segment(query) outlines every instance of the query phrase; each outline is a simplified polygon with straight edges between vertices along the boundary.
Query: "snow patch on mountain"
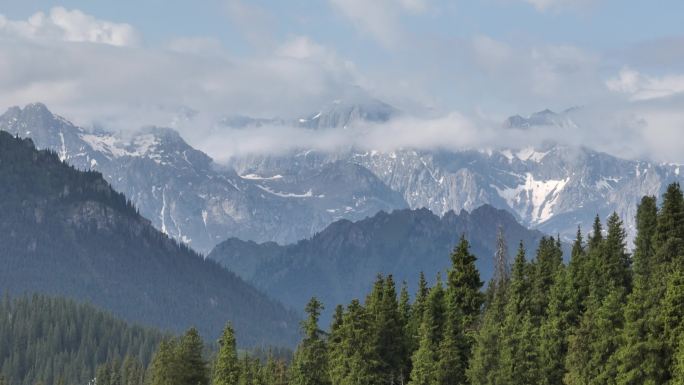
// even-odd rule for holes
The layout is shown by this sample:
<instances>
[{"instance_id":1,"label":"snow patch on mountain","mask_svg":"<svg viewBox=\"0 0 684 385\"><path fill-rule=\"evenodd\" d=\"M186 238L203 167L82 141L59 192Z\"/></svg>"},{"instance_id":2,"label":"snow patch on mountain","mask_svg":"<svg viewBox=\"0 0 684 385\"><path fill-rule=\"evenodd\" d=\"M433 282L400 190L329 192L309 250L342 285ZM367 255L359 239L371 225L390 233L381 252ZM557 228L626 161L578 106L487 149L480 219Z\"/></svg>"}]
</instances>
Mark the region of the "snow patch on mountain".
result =
<instances>
[{"instance_id":1,"label":"snow patch on mountain","mask_svg":"<svg viewBox=\"0 0 684 385\"><path fill-rule=\"evenodd\" d=\"M536 180L531 173L525 173L524 182L516 186L501 188L493 185L497 192L507 203L512 208L522 217L529 217L531 223L538 224L550 219L554 214L553 209L563 189L568 182L569 178L558 180Z\"/></svg>"}]
</instances>

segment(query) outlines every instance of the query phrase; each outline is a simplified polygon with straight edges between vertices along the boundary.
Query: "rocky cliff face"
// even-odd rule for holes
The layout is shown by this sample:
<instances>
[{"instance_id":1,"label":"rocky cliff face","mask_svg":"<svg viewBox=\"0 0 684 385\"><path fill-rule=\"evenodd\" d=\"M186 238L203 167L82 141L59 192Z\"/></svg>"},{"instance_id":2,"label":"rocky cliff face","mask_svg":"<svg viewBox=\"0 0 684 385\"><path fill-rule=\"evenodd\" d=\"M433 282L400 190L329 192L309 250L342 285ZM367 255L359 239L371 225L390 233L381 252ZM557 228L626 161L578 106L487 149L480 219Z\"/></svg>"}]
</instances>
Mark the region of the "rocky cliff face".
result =
<instances>
[{"instance_id":1,"label":"rocky cliff face","mask_svg":"<svg viewBox=\"0 0 684 385\"><path fill-rule=\"evenodd\" d=\"M0 117L0 129L22 137L31 137L38 147L50 149L58 153L60 159L80 168L100 171L114 187L128 196L144 216L150 219L155 227L201 252L208 252L214 245L232 235L249 240L287 242L307 237L339 218L361 219L379 211L408 207L401 194L392 190L365 168L357 164L346 162L328 162L288 175L247 173L238 175L235 170L217 164L205 154L191 147L172 129L152 127L132 133L114 133L82 129L51 113L43 104L34 104L22 109L13 107Z\"/></svg>"},{"instance_id":2,"label":"rocky cliff face","mask_svg":"<svg viewBox=\"0 0 684 385\"><path fill-rule=\"evenodd\" d=\"M485 204L510 211L522 224L569 239L573 237L578 223L587 229L596 213L604 217L615 211L624 218L629 233L633 236L635 203L645 194L658 195L670 182L683 180L679 166L621 159L588 149L550 144L539 148L449 151L421 151L409 149L393 151L358 151L350 149L325 154L305 148L278 156L245 156L233 160L229 166L218 165L205 154L191 147L173 129L147 128L131 134L117 134L80 128L49 112L43 105L35 104L22 109L13 107L0 117L0 129L19 135L33 138L38 146L56 151L62 159L80 168L100 170L113 186L126 194L155 227L205 253L222 240L232 237L258 241L273 241L283 244L309 237L339 219L359 220L383 210L424 207L441 216L451 210L471 210ZM342 129L356 121L386 122L399 112L381 102L375 101L361 105L345 102L333 103L310 117L289 123L279 119L261 120L242 117L239 121L241 130L260 124L291 124L312 129ZM543 111L526 118L518 116L510 118L501 129L525 129L535 125L545 125L550 129L571 128L574 124L569 114ZM225 125L235 125L235 120L226 120Z\"/></svg>"}]
</instances>

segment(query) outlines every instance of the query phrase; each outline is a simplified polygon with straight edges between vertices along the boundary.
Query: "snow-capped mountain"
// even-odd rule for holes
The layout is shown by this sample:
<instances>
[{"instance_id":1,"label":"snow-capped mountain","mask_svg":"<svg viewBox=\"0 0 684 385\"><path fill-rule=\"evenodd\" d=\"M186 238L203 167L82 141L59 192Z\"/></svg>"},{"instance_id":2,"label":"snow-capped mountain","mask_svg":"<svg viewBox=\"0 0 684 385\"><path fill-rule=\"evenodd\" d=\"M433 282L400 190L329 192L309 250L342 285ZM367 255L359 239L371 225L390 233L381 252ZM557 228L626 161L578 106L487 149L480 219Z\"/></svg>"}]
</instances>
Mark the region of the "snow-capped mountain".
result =
<instances>
[{"instance_id":1,"label":"snow-capped mountain","mask_svg":"<svg viewBox=\"0 0 684 385\"><path fill-rule=\"evenodd\" d=\"M630 235L634 234L634 217L637 203L643 195L659 195L670 182L683 180L679 165L659 164L643 161L622 159L587 148L548 144L539 148L449 151L423 151L407 149L388 152L351 150L343 153L327 154L310 152L279 156L248 157L236 160L232 165L241 173L287 173L303 164L312 169L320 168L329 162L340 161L356 164L369 170L394 191L400 192L411 208L428 208L439 216L449 211L472 210L486 203L510 211L524 224L551 234L560 234L567 239L573 238L579 224L587 230L596 214L604 218L614 211L622 216ZM557 114L548 109L525 118L519 116L509 118L502 129L514 128L523 129L537 125L548 126L552 129L574 127L570 110Z\"/></svg>"},{"instance_id":2,"label":"snow-capped mountain","mask_svg":"<svg viewBox=\"0 0 684 385\"><path fill-rule=\"evenodd\" d=\"M603 217L616 210L624 219L632 235L635 205L644 194L657 195L672 181L682 181L680 166L622 159L588 149L549 144L540 148L492 150L436 151L401 150L384 152L347 150L327 154L303 148L284 155L252 155L234 159L229 166L218 165L207 155L191 147L173 129L147 128L131 133L114 133L80 128L53 114L39 103L22 108L13 107L0 117L0 128L20 136L31 137L39 148L51 148L64 160L81 169L97 169L118 190L124 193L157 228L203 252L229 237L265 242L289 243L309 237L339 219L359 220L383 210L427 208L440 216L450 211L472 210L484 204L510 211L526 226L572 239L578 223L587 228L597 213ZM317 120L321 125L310 128L340 129L359 120L390 119L397 111L381 103L345 108L343 118L333 109L311 115L310 121ZM510 118L522 129L538 124L559 128L574 124L567 111L560 114L544 111L525 118Z\"/></svg>"},{"instance_id":3,"label":"snow-capped mountain","mask_svg":"<svg viewBox=\"0 0 684 385\"><path fill-rule=\"evenodd\" d=\"M389 211L396 208L406 208L407 204L398 192L393 191L368 170L358 164L346 162L327 162L319 167L284 176L276 174L251 173L239 174L232 169L220 166L204 153L192 148L174 130L154 127L147 128L131 133L114 133L82 129L51 113L43 104L33 104L23 108L13 107L0 117L0 129L22 137L31 137L39 148L49 148L58 153L60 158L80 169L99 170L115 189L124 193L153 225L170 236L187 243L200 252L208 252L216 244L230 236L248 240L290 242L307 237L339 218L362 219L381 210Z\"/></svg>"}]
</instances>

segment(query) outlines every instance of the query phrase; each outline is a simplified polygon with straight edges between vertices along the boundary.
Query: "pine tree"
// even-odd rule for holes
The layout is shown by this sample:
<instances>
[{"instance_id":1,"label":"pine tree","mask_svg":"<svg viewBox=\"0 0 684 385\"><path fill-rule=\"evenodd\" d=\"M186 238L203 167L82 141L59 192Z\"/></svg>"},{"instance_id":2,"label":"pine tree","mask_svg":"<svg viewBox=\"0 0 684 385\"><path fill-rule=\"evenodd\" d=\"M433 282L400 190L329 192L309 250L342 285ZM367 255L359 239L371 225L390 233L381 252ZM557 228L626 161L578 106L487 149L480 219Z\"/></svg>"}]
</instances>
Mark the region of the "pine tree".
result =
<instances>
[{"instance_id":1,"label":"pine tree","mask_svg":"<svg viewBox=\"0 0 684 385\"><path fill-rule=\"evenodd\" d=\"M414 385L434 384L438 379L437 374L438 350L439 344L443 337L446 311L445 307L445 293L440 276L438 276L436 285L430 291L427 299L422 321L419 332L419 344L418 349L412 354L412 367L409 384Z\"/></svg>"},{"instance_id":2,"label":"pine tree","mask_svg":"<svg viewBox=\"0 0 684 385\"><path fill-rule=\"evenodd\" d=\"M476 337L472 355L466 373L469 380L473 385L491 385L498 384L497 378L500 374L501 370L500 364L502 343L503 338L502 327L505 317L505 311L510 281L510 268L508 274L495 276L489 283L482 317Z\"/></svg>"},{"instance_id":3,"label":"pine tree","mask_svg":"<svg viewBox=\"0 0 684 385\"><path fill-rule=\"evenodd\" d=\"M682 194L678 184L671 184L663 196L663 204L660 210L656 209L655 198L645 197L639 206L636 220L638 232L635 245L634 266L634 289L625 310L624 342L616 356L619 363L618 372L618 384L623 385L652 384L663 384L668 382L672 376L673 346L664 339L665 330L664 320L662 316L662 304L667 292L667 278L674 268L677 253L681 250L681 240L684 236L684 206Z\"/></svg>"},{"instance_id":4,"label":"pine tree","mask_svg":"<svg viewBox=\"0 0 684 385\"><path fill-rule=\"evenodd\" d=\"M654 239L655 255L656 263L666 265L675 262L681 267L682 261L676 258L684 255L684 199L682 192L678 183L674 183L668 186L667 190L663 196L663 204L658 214L656 231Z\"/></svg>"},{"instance_id":5,"label":"pine tree","mask_svg":"<svg viewBox=\"0 0 684 385\"><path fill-rule=\"evenodd\" d=\"M306 306L307 319L303 322L302 327L304 334L304 339L298 347L295 353L291 369L291 385L324 385L329 384L326 345L319 328L318 323L323 306L316 298L312 298Z\"/></svg>"},{"instance_id":6,"label":"pine tree","mask_svg":"<svg viewBox=\"0 0 684 385\"><path fill-rule=\"evenodd\" d=\"M331 346L330 354L331 358L329 374L332 383L336 385L361 385L366 384L370 385L384 383L382 373L376 371L380 364L380 360L372 340L372 319L357 299L353 300L348 307L342 321L333 333L333 338L340 341Z\"/></svg>"},{"instance_id":7,"label":"pine tree","mask_svg":"<svg viewBox=\"0 0 684 385\"><path fill-rule=\"evenodd\" d=\"M209 382L207 364L202 357L204 348L203 342L196 328L190 328L181 338L177 348L177 357L179 368L179 381L181 385L207 385Z\"/></svg>"},{"instance_id":8,"label":"pine tree","mask_svg":"<svg viewBox=\"0 0 684 385\"><path fill-rule=\"evenodd\" d=\"M655 271L663 269L654 259L655 252L653 242L655 238L658 217L656 201L655 197L644 197L639 205L636 218L637 234L635 241L634 260L634 288L625 307L625 326L622 345L619 349L615 358L618 362L618 384L625 385L658 384L665 383L669 377L667 363L668 355L662 342L662 329L659 325L658 315L660 306L660 288L662 278Z\"/></svg>"},{"instance_id":9,"label":"pine tree","mask_svg":"<svg viewBox=\"0 0 684 385\"><path fill-rule=\"evenodd\" d=\"M453 311L453 309L458 309L455 303L453 291L447 291L446 300L449 305L446 317L446 321L442 338L438 345L437 352L437 361L435 367L435 385L453 385L469 383L466 376L466 370L471 353L471 349L470 340L463 334L463 315L458 311Z\"/></svg>"},{"instance_id":10,"label":"pine tree","mask_svg":"<svg viewBox=\"0 0 684 385\"><path fill-rule=\"evenodd\" d=\"M446 311L444 331L439 346L437 377L439 384L467 384L468 382L465 372L472 353L479 318L484 298L480 290L482 286L479 273L475 265L476 257L470 253L470 245L463 235L451 256L452 265L448 272L446 295ZM506 273L501 271L500 276L505 280Z\"/></svg>"},{"instance_id":11,"label":"pine tree","mask_svg":"<svg viewBox=\"0 0 684 385\"><path fill-rule=\"evenodd\" d=\"M583 313L585 309L585 301L589 295L590 269L589 261L587 257L582 234L581 229L578 225L575 241L573 243L570 260L568 266L568 278L570 285L570 293L571 297L570 302L569 326L575 328L579 323L580 317Z\"/></svg>"},{"instance_id":12,"label":"pine tree","mask_svg":"<svg viewBox=\"0 0 684 385\"><path fill-rule=\"evenodd\" d=\"M425 312L424 316L424 320L420 328L420 340L418 349L414 353L412 357L412 369L410 377L409 385L432 385L436 383L437 347L433 337L434 331L436 327L434 318L432 312Z\"/></svg>"},{"instance_id":13,"label":"pine tree","mask_svg":"<svg viewBox=\"0 0 684 385\"><path fill-rule=\"evenodd\" d=\"M608 229L607 234L602 251L602 262L599 267L604 279L597 286L605 287L612 286L625 288L627 292L631 291L631 275L630 268L631 262L629 254L625 250L625 245L626 234L621 220L617 213L613 213L608 219L607 224Z\"/></svg>"},{"instance_id":14,"label":"pine tree","mask_svg":"<svg viewBox=\"0 0 684 385\"><path fill-rule=\"evenodd\" d=\"M420 338L419 333L427 303L427 299L429 294L429 288L424 273L421 271L419 279L419 284L415 299L410 311L410 316L407 328L408 328L409 350L411 353L417 350Z\"/></svg>"},{"instance_id":15,"label":"pine tree","mask_svg":"<svg viewBox=\"0 0 684 385\"><path fill-rule=\"evenodd\" d=\"M548 306L550 289L554 282L556 275L562 264L562 252L556 240L552 237L542 237L539 244L535 260L532 264L533 268L531 272L532 285L531 302L532 307L531 309L534 322L538 325L543 317L545 317L545 313Z\"/></svg>"},{"instance_id":16,"label":"pine tree","mask_svg":"<svg viewBox=\"0 0 684 385\"><path fill-rule=\"evenodd\" d=\"M177 344L174 340L166 340L161 342L151 364L150 375L150 385L185 385L180 383L180 378L178 374L179 370L179 364L177 356L176 356Z\"/></svg>"},{"instance_id":17,"label":"pine tree","mask_svg":"<svg viewBox=\"0 0 684 385\"><path fill-rule=\"evenodd\" d=\"M214 366L213 377L213 385L238 385L240 370L236 346L236 342L233 327L229 324L227 324L219 341L219 349Z\"/></svg>"},{"instance_id":18,"label":"pine tree","mask_svg":"<svg viewBox=\"0 0 684 385\"><path fill-rule=\"evenodd\" d=\"M470 245L463 235L459 243L451 255L451 267L448 272L447 287L447 291L451 297L449 312L458 313L461 323L458 327L464 329L469 335L475 331L476 322L479 317L484 298L480 290L483 284L480 278L479 272L475 264L477 258L470 253Z\"/></svg>"},{"instance_id":19,"label":"pine tree","mask_svg":"<svg viewBox=\"0 0 684 385\"><path fill-rule=\"evenodd\" d=\"M549 304L546 317L542 322L540 329L539 359L540 369L540 385L547 385L562 384L565 372L565 364L564 359L567 353L568 345L568 335L572 327L574 308L572 286L568 269L562 267L557 273L554 284L551 288Z\"/></svg>"},{"instance_id":20,"label":"pine tree","mask_svg":"<svg viewBox=\"0 0 684 385\"><path fill-rule=\"evenodd\" d=\"M491 283L496 285L500 282L505 282L508 280L510 273L510 269L508 257L508 249L502 226L499 225L497 229L497 233L496 250L494 258L494 275Z\"/></svg>"},{"instance_id":21,"label":"pine tree","mask_svg":"<svg viewBox=\"0 0 684 385\"><path fill-rule=\"evenodd\" d=\"M641 279L648 279L651 273L650 268L651 268L654 251L653 239L656 231L658 212L656 198L652 196L644 196L637 208L636 222L637 232L635 242L635 246L633 258L633 269L635 282Z\"/></svg>"},{"instance_id":22,"label":"pine tree","mask_svg":"<svg viewBox=\"0 0 684 385\"><path fill-rule=\"evenodd\" d=\"M616 287L609 291L607 295L600 301L594 294L589 299L587 309L582 318L580 325L569 338L568 353L566 359L567 372L564 379L567 385L590 384L600 385L605 384L615 384L618 373L618 363L615 354L623 342L621 332L624 324L623 307L625 299L625 290L621 287Z\"/></svg>"},{"instance_id":23,"label":"pine tree","mask_svg":"<svg viewBox=\"0 0 684 385\"><path fill-rule=\"evenodd\" d=\"M598 214L596 216L593 223L593 230L589 238L588 243L588 247L589 251L599 249L603 241L603 232L601 220Z\"/></svg>"},{"instance_id":24,"label":"pine tree","mask_svg":"<svg viewBox=\"0 0 684 385\"><path fill-rule=\"evenodd\" d=\"M531 265L527 263L524 246L521 241L512 269L508 298L505 309L505 316L502 327L501 356L498 373L491 375L495 383L506 384L528 384L537 383L539 378L538 361L538 328L534 325L532 293L532 284L530 275Z\"/></svg>"}]
</instances>

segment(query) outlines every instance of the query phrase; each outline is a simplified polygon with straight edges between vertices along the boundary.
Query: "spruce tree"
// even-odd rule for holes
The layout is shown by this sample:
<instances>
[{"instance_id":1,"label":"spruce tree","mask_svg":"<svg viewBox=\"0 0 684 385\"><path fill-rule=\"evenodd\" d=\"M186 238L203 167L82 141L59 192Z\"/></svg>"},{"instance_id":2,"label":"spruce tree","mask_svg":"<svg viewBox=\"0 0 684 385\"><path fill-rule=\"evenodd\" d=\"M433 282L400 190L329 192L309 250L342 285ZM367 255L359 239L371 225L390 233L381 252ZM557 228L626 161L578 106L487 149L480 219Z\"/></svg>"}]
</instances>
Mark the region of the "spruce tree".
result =
<instances>
[{"instance_id":1,"label":"spruce tree","mask_svg":"<svg viewBox=\"0 0 684 385\"><path fill-rule=\"evenodd\" d=\"M475 338L473 353L468 366L466 375L472 385L493 385L499 383L501 352L503 336L502 327L505 317L505 311L510 281L510 269L506 269L507 274L500 274L492 278L488 286L485 305L479 328Z\"/></svg>"},{"instance_id":2,"label":"spruce tree","mask_svg":"<svg viewBox=\"0 0 684 385\"><path fill-rule=\"evenodd\" d=\"M336 385L369 385L386 383L385 377L377 369L381 363L374 345L372 337L372 319L357 299L353 300L348 307L339 326L332 334L332 338L339 342L331 345L330 354L331 358L329 375L332 383Z\"/></svg>"},{"instance_id":3,"label":"spruce tree","mask_svg":"<svg viewBox=\"0 0 684 385\"><path fill-rule=\"evenodd\" d=\"M425 312L423 321L420 327L420 336L418 349L413 353L412 360L412 372L411 370L409 385L432 385L436 383L437 378L436 374L437 368L437 346L433 337L435 327L436 328L434 316L431 312Z\"/></svg>"},{"instance_id":4,"label":"spruce tree","mask_svg":"<svg viewBox=\"0 0 684 385\"><path fill-rule=\"evenodd\" d=\"M236 346L236 342L233 328L229 323L225 327L221 337L219 340L219 349L214 366L213 377L213 385L238 385L240 370Z\"/></svg>"},{"instance_id":5,"label":"spruce tree","mask_svg":"<svg viewBox=\"0 0 684 385\"><path fill-rule=\"evenodd\" d=\"M623 343L616 355L618 363L618 372L617 383L621 385L654 384L664 383L669 377L668 368L664 363L668 358L662 339L662 329L659 325L658 319L661 278L657 272L666 270L655 259L654 241L657 229L657 206L655 197L644 197L638 207L636 219L637 229L633 263L634 267L633 274L634 287L624 311L625 317L625 326L623 334Z\"/></svg>"},{"instance_id":6,"label":"spruce tree","mask_svg":"<svg viewBox=\"0 0 684 385\"><path fill-rule=\"evenodd\" d=\"M626 233L623 227L623 223L617 213L613 213L607 220L607 234L602 251L602 262L599 268L604 278L598 285L603 287L612 286L625 288L628 293L631 289L631 273L630 268L631 262L630 255L625 251L626 243Z\"/></svg>"},{"instance_id":7,"label":"spruce tree","mask_svg":"<svg viewBox=\"0 0 684 385\"><path fill-rule=\"evenodd\" d=\"M475 265L476 257L470 253L470 245L463 235L451 256L451 267L448 272L447 278L446 301L446 322L442 339L439 344L438 371L438 384L467 384L468 382L465 372L471 356L482 306L484 297L480 290L483 284L478 271ZM505 280L506 273L501 271L500 276ZM502 263L505 256L501 255Z\"/></svg>"},{"instance_id":8,"label":"spruce tree","mask_svg":"<svg viewBox=\"0 0 684 385\"><path fill-rule=\"evenodd\" d=\"M203 358L203 351L204 349L203 342L196 328L190 328L181 338L177 347L177 357L179 368L179 383L182 385L207 385L209 382L209 378L207 364Z\"/></svg>"},{"instance_id":9,"label":"spruce tree","mask_svg":"<svg viewBox=\"0 0 684 385\"><path fill-rule=\"evenodd\" d=\"M427 303L429 292L427 281L423 272L420 272L418 288L414 302L410 309L410 315L407 327L408 331L409 349L410 352L417 350L420 338L419 333Z\"/></svg>"},{"instance_id":10,"label":"spruce tree","mask_svg":"<svg viewBox=\"0 0 684 385\"><path fill-rule=\"evenodd\" d=\"M302 327L304 334L304 338L295 352L291 370L291 385L325 385L329 384L326 344L323 338L323 333L319 328L318 323L323 306L314 296L309 302L306 307L307 319L302 323Z\"/></svg>"},{"instance_id":11,"label":"spruce tree","mask_svg":"<svg viewBox=\"0 0 684 385\"><path fill-rule=\"evenodd\" d=\"M535 260L532 264L533 268L531 272L532 286L531 299L530 297L532 307L531 310L534 322L538 325L545 314L549 300L549 293L557 273L562 264L562 252L556 240L552 237L542 237L539 244Z\"/></svg>"},{"instance_id":12,"label":"spruce tree","mask_svg":"<svg viewBox=\"0 0 684 385\"><path fill-rule=\"evenodd\" d=\"M540 341L539 347L540 385L553 385L562 383L565 372L565 364L564 359L567 353L568 345L568 335L572 327L574 312L574 298L568 269L561 267L558 271L550 293L550 298L546 317L542 322L539 333Z\"/></svg>"},{"instance_id":13,"label":"spruce tree","mask_svg":"<svg viewBox=\"0 0 684 385\"><path fill-rule=\"evenodd\" d=\"M533 288L530 273L533 267L526 260L525 250L521 241L511 272L511 278L505 310L505 315L502 327L502 337L498 372L492 376L496 383L505 384L529 384L538 382L538 329L534 323L532 293Z\"/></svg>"},{"instance_id":14,"label":"spruce tree","mask_svg":"<svg viewBox=\"0 0 684 385\"><path fill-rule=\"evenodd\" d=\"M654 250L653 242L656 230L658 212L656 198L652 196L644 196L637 208L636 222L637 234L634 242L633 269L635 283L641 279L647 279L650 275L650 271Z\"/></svg>"},{"instance_id":15,"label":"spruce tree","mask_svg":"<svg viewBox=\"0 0 684 385\"><path fill-rule=\"evenodd\" d=\"M180 382L179 369L179 361L176 354L177 344L174 340L166 340L161 342L154 356L150 370L150 385L185 385Z\"/></svg>"},{"instance_id":16,"label":"spruce tree","mask_svg":"<svg viewBox=\"0 0 684 385\"><path fill-rule=\"evenodd\" d=\"M476 322L479 317L484 298L480 290L483 284L480 278L479 272L475 264L477 258L470 253L470 245L463 235L458 244L452 253L451 258L451 266L447 276L447 290L451 300L449 304L451 306L447 311L460 314L455 319L459 319L461 324L457 326L470 334L475 331Z\"/></svg>"},{"instance_id":17,"label":"spruce tree","mask_svg":"<svg viewBox=\"0 0 684 385\"><path fill-rule=\"evenodd\" d=\"M625 299L625 289L621 287L615 287L610 290L602 300L593 295L589 298L587 309L582 318L580 325L569 338L568 351L566 359L566 370L565 381L566 385L593 384L599 385L608 384L614 384L618 375L618 363L616 353L622 344L622 329L624 324L623 307Z\"/></svg>"}]
</instances>

